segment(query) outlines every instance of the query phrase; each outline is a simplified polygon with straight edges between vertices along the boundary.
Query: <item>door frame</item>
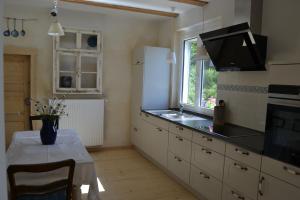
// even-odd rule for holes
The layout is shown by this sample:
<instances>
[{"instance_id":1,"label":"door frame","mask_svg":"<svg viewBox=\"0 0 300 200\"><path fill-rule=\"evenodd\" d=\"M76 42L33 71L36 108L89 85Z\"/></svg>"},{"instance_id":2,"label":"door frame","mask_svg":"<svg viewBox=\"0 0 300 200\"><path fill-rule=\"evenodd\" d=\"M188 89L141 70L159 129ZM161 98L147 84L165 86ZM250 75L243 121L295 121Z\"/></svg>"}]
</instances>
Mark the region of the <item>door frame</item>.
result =
<instances>
[{"instance_id":1,"label":"door frame","mask_svg":"<svg viewBox=\"0 0 300 200\"><path fill-rule=\"evenodd\" d=\"M12 55L20 55L29 56L30 58L30 64L29 68L30 72L29 74L30 86L30 98L34 98L38 97L36 95L37 88L36 87L36 80L35 75L37 59L37 49L33 48L17 47L18 46L6 45L4 47L4 56L5 54ZM31 104L30 109L30 116L33 112L33 107Z\"/></svg>"}]
</instances>

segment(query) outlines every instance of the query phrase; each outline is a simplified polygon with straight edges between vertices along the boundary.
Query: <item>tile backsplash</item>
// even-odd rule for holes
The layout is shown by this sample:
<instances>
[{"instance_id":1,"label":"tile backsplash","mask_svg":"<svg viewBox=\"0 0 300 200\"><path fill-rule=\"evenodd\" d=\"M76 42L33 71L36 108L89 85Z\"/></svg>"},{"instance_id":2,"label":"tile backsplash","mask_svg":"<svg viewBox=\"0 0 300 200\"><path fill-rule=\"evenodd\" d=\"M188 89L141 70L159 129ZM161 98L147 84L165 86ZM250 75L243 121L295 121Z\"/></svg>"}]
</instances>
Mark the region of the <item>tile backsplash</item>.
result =
<instances>
[{"instance_id":1,"label":"tile backsplash","mask_svg":"<svg viewBox=\"0 0 300 200\"><path fill-rule=\"evenodd\" d=\"M267 105L267 87L259 86L240 85L236 85L218 84L218 99L223 99L226 104L226 122L230 123L261 131L265 131L265 125Z\"/></svg>"}]
</instances>

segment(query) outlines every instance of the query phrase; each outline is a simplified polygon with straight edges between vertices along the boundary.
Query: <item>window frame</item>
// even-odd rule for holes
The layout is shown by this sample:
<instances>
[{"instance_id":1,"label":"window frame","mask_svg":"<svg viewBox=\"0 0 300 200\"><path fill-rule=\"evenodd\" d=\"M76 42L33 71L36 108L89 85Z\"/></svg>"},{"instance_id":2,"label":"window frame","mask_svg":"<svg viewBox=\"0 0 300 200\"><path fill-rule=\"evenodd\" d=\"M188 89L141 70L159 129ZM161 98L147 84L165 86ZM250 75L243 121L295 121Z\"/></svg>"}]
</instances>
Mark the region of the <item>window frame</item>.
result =
<instances>
[{"instance_id":1,"label":"window frame","mask_svg":"<svg viewBox=\"0 0 300 200\"><path fill-rule=\"evenodd\" d=\"M197 45L202 44L202 42L199 36L197 35L200 35L196 33L188 36L183 36L180 41L180 42L182 46L181 60L180 71L180 84L179 88L180 88L178 100L179 100L178 104L182 104L184 106L184 110L194 112L205 115L212 116L213 116L214 110L215 109L210 109L202 107L201 108L201 103L203 92L203 75L204 61L202 60L196 62L201 62L198 67L201 69L197 71L200 76L198 76L197 81L199 81L200 79L199 90L200 95L197 95L197 100L195 101L200 103L200 106L195 106L185 103L183 103L183 93L184 88L185 62L185 47L186 41L190 40L197 39Z\"/></svg>"}]
</instances>

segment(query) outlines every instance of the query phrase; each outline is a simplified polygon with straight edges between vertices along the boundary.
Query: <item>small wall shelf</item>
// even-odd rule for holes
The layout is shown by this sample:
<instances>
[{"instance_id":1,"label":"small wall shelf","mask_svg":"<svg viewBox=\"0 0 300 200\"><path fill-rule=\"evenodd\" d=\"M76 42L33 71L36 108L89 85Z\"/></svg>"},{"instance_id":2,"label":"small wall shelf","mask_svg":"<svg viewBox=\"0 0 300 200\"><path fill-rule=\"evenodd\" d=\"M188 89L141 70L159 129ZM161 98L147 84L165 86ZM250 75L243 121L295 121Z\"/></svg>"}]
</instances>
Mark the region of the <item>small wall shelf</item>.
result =
<instances>
[{"instance_id":1,"label":"small wall shelf","mask_svg":"<svg viewBox=\"0 0 300 200\"><path fill-rule=\"evenodd\" d=\"M96 31L91 31L72 29L64 29L66 35L54 38L53 63L53 94L102 94L102 72L103 54L102 45L103 41L102 34Z\"/></svg>"}]
</instances>

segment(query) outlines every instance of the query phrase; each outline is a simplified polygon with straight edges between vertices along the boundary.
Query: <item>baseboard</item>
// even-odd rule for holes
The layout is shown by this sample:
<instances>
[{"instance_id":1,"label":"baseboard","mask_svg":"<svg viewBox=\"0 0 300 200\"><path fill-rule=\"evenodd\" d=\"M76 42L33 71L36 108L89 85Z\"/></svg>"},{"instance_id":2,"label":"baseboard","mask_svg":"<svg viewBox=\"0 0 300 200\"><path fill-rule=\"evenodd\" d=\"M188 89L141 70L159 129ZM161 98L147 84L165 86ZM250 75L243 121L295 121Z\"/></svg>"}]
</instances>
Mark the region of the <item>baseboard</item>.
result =
<instances>
[{"instance_id":1,"label":"baseboard","mask_svg":"<svg viewBox=\"0 0 300 200\"><path fill-rule=\"evenodd\" d=\"M114 146L110 147L100 146L92 146L86 147L87 151L91 153L92 152L106 151L109 150L117 150L128 149L132 149L133 147L133 145L128 145L124 146Z\"/></svg>"}]
</instances>

